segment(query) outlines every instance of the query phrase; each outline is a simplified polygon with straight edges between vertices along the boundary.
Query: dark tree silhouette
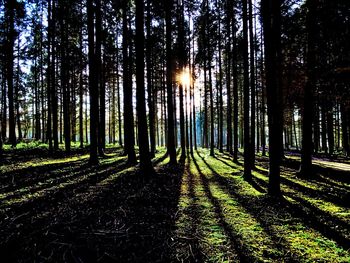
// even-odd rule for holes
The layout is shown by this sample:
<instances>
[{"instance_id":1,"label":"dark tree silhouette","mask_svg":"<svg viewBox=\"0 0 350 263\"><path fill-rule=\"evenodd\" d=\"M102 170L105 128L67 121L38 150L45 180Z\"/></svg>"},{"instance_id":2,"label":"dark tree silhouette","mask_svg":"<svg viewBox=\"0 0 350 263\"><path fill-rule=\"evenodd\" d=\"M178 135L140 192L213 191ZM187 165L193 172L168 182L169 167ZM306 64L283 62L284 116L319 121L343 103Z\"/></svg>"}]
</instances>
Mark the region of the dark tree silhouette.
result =
<instances>
[{"instance_id":1,"label":"dark tree silhouette","mask_svg":"<svg viewBox=\"0 0 350 263\"><path fill-rule=\"evenodd\" d=\"M249 74L248 51L248 21L247 4L247 0L242 0L243 8L242 6L243 14L242 18L243 28L243 68L244 88L243 86L244 92L244 161L244 176L245 180L249 181L252 179L251 170L252 161L251 152L251 141L250 118L250 100L249 102L250 96Z\"/></svg>"},{"instance_id":2,"label":"dark tree silhouette","mask_svg":"<svg viewBox=\"0 0 350 263\"><path fill-rule=\"evenodd\" d=\"M122 13L123 19L123 55L123 82L124 104L124 150L128 157L128 162L133 165L136 161L136 156L134 148L134 123L132 101L132 84L130 81L131 75L130 68L130 56L129 52L130 40L130 28L128 27L129 21L128 17L129 7L129 0L124 0Z\"/></svg>"},{"instance_id":3,"label":"dark tree silhouette","mask_svg":"<svg viewBox=\"0 0 350 263\"><path fill-rule=\"evenodd\" d=\"M87 9L88 21L87 19L88 27L89 59L89 81L90 103L90 159L90 163L94 164L98 163L98 85L96 75L95 73L97 69L95 62L95 32L94 25L93 0L87 0Z\"/></svg>"},{"instance_id":4,"label":"dark tree silhouette","mask_svg":"<svg viewBox=\"0 0 350 263\"><path fill-rule=\"evenodd\" d=\"M14 90L13 81L14 73L13 75L14 59L14 44L16 36L15 27L14 29L15 23L15 6L17 2L13 0L11 1L5 1L5 11L7 20L8 34L7 32L6 51L7 54L6 59L6 74L8 97L9 125L9 141L14 148L17 142L16 140L15 125L15 120L14 97Z\"/></svg>"},{"instance_id":5,"label":"dark tree silhouette","mask_svg":"<svg viewBox=\"0 0 350 263\"><path fill-rule=\"evenodd\" d=\"M308 36L307 47L308 45L307 62L307 71L308 79L304 89L303 117L302 120L302 142L301 157L300 174L304 177L310 177L312 174L312 153L313 151L312 134L313 102L313 93L315 82L315 65L316 61L315 44L315 34L317 34L316 20L316 16L315 12L317 7L318 1L316 0L307 0L306 3L308 10L306 21L306 25Z\"/></svg>"},{"instance_id":6,"label":"dark tree silhouette","mask_svg":"<svg viewBox=\"0 0 350 263\"><path fill-rule=\"evenodd\" d=\"M268 117L269 133L269 185L268 190L270 195L275 196L280 196L280 172L282 141L282 112L281 103L282 97L280 62L280 56L281 30L280 26L281 16L281 9L280 2L277 1L273 2L266 0L261 1L261 10L263 22L265 45L266 84L267 94Z\"/></svg>"},{"instance_id":7,"label":"dark tree silhouette","mask_svg":"<svg viewBox=\"0 0 350 263\"><path fill-rule=\"evenodd\" d=\"M138 121L138 137L139 143L140 165L141 170L147 175L153 172L149 149L148 134L145 99L144 67L145 69L144 60L144 45L145 41L144 32L144 4L143 0L136 0L136 62L136 105Z\"/></svg>"},{"instance_id":8,"label":"dark tree silhouette","mask_svg":"<svg viewBox=\"0 0 350 263\"><path fill-rule=\"evenodd\" d=\"M168 128L167 137L167 150L170 157L170 164L177 164L176 155L175 143L174 120L173 94L173 82L172 59L172 9L174 4L172 0L168 0L165 4L166 40L166 79L167 93L168 123L167 130Z\"/></svg>"}]
</instances>

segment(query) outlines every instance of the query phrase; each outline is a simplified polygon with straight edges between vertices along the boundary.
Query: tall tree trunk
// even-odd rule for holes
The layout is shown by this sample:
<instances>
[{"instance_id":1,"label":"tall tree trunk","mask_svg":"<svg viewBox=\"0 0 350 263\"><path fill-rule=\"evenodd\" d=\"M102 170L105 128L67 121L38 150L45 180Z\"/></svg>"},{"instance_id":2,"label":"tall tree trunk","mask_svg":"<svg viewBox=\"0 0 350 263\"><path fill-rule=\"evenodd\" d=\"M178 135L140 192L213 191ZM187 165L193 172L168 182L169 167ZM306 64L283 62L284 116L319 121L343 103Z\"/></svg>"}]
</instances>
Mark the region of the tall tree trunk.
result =
<instances>
[{"instance_id":1,"label":"tall tree trunk","mask_svg":"<svg viewBox=\"0 0 350 263\"><path fill-rule=\"evenodd\" d=\"M232 26L231 24L232 30L232 64L233 86L233 158L234 162L238 163L238 139L239 141L238 134L239 127L238 122L238 115L239 111L238 104L239 97L238 96L238 86L237 65L237 58L238 60L237 51L236 29L236 27L235 10L233 4L232 7Z\"/></svg>"},{"instance_id":2,"label":"tall tree trunk","mask_svg":"<svg viewBox=\"0 0 350 263\"><path fill-rule=\"evenodd\" d=\"M14 103L13 75L14 59L14 48L15 36L14 19L15 13L14 15L15 7L14 5L15 1L5 1L5 10L6 16L8 23L8 31L6 47L7 45L6 63L7 80L8 94L8 102L9 120L8 118L9 124L9 141L13 148L16 146L15 120Z\"/></svg>"},{"instance_id":3,"label":"tall tree trunk","mask_svg":"<svg viewBox=\"0 0 350 263\"><path fill-rule=\"evenodd\" d=\"M325 99L322 100L321 111L321 127L322 131L321 136L322 145L322 149L324 153L328 153L327 138L327 131L326 108L326 104Z\"/></svg>"},{"instance_id":4,"label":"tall tree trunk","mask_svg":"<svg viewBox=\"0 0 350 263\"><path fill-rule=\"evenodd\" d=\"M280 60L281 36L280 19L281 21L281 9L280 2L276 1L263 0L261 4L263 20L265 47L266 82L267 94L268 115L269 133L269 180L268 193L273 196L280 196L280 178L281 150L283 147L283 140L281 140L283 135L282 124L282 110L281 106L282 94L281 81Z\"/></svg>"},{"instance_id":5,"label":"tall tree trunk","mask_svg":"<svg viewBox=\"0 0 350 263\"><path fill-rule=\"evenodd\" d=\"M250 136L251 136L250 142L251 150L250 155L251 167L254 167L255 159L255 114L256 116L255 97L256 90L255 81L255 65L254 48L255 42L254 44L253 23L253 15L252 0L248 0L249 10L249 18L248 16L249 24L249 32L250 54L250 79L251 101L251 116L250 121L251 119L251 124L250 130L251 128L251 132Z\"/></svg>"},{"instance_id":6,"label":"tall tree trunk","mask_svg":"<svg viewBox=\"0 0 350 263\"><path fill-rule=\"evenodd\" d=\"M104 79L104 75L102 67L102 56L101 52L102 44L102 28L101 5L101 0L95 0L96 5L95 8L95 17L96 21L95 26L95 53L96 73L98 92L98 107L99 111L98 122L98 149L99 155L103 156L105 147L105 138L106 134L105 132L106 118L105 113L106 109L105 104L105 85L103 79Z\"/></svg>"},{"instance_id":7,"label":"tall tree trunk","mask_svg":"<svg viewBox=\"0 0 350 263\"><path fill-rule=\"evenodd\" d=\"M110 121L112 122L109 124L113 126L111 126L110 135L110 140L115 146L116 140L116 79L119 72L118 71L118 63L116 63L116 68L113 68L112 87L112 92L111 90L112 95L111 95L110 114ZM116 54L118 57L118 46L115 53L113 53L113 63L117 62L116 61ZM117 37L118 39L118 33L116 33Z\"/></svg>"},{"instance_id":8,"label":"tall tree trunk","mask_svg":"<svg viewBox=\"0 0 350 263\"><path fill-rule=\"evenodd\" d=\"M18 135L18 139L20 140L22 139L21 120L19 100L19 96L20 78L20 70L21 72L20 63L20 40L18 35L17 53L18 51L17 58L17 74L16 78L17 78L16 82L15 91L15 98L16 116L17 125Z\"/></svg>"},{"instance_id":9,"label":"tall tree trunk","mask_svg":"<svg viewBox=\"0 0 350 263\"><path fill-rule=\"evenodd\" d=\"M52 71L51 78L51 91L52 113L52 125L53 147L54 151L57 151L59 147L58 136L58 98L57 94L56 77L56 37L55 38L56 32L56 23L54 22L56 19L56 0L52 0L52 50L51 69L51 73Z\"/></svg>"},{"instance_id":10,"label":"tall tree trunk","mask_svg":"<svg viewBox=\"0 0 350 263\"><path fill-rule=\"evenodd\" d=\"M195 87L193 79L194 74L195 70L195 65L194 58L195 54L194 49L194 38L193 36L192 45L192 64L191 77L192 83L191 81L192 89L192 94L193 108L192 112L193 116L193 132L194 136L193 141L195 150L197 150L197 135L196 118L196 114L195 95Z\"/></svg>"},{"instance_id":11,"label":"tall tree trunk","mask_svg":"<svg viewBox=\"0 0 350 263\"><path fill-rule=\"evenodd\" d=\"M4 80L2 83L2 99L1 97L2 105L2 110L1 131L1 135L2 141L4 141L6 140L7 132L7 95L6 81ZM7 75L5 71L4 73L5 77L4 75L3 79L7 79Z\"/></svg>"},{"instance_id":12,"label":"tall tree trunk","mask_svg":"<svg viewBox=\"0 0 350 263\"><path fill-rule=\"evenodd\" d=\"M144 67L145 69L144 60L144 5L143 0L136 0L136 40L137 38L136 45L136 103L138 122L138 135L139 145L140 165L140 169L147 175L153 171L149 150L147 121L145 99Z\"/></svg>"},{"instance_id":13,"label":"tall tree trunk","mask_svg":"<svg viewBox=\"0 0 350 263\"><path fill-rule=\"evenodd\" d=\"M49 149L50 153L51 153L53 149L52 134L52 98L51 93L52 93L51 89L53 88L51 80L52 72L51 55L51 51L53 47L52 38L52 23L53 25L52 16L52 7L51 0L48 0L48 23L47 42L48 40L47 47L47 99L48 116L47 121L47 137L49 145Z\"/></svg>"},{"instance_id":14,"label":"tall tree trunk","mask_svg":"<svg viewBox=\"0 0 350 263\"><path fill-rule=\"evenodd\" d=\"M60 42L61 50L61 76L60 74L61 80L61 84L63 99L62 103L63 105L63 114L64 132L65 148L66 152L70 152L71 143L70 114L70 90L68 77L69 69L67 54L68 42L68 27L67 22L64 18L64 14L68 11L63 0L60 0L60 5L59 6L61 14L59 19L61 34L61 44ZM39 125L39 122L36 124Z\"/></svg>"},{"instance_id":15,"label":"tall tree trunk","mask_svg":"<svg viewBox=\"0 0 350 263\"><path fill-rule=\"evenodd\" d=\"M308 40L307 47L308 45L307 62L307 74L308 78L304 90L304 103L302 123L302 148L301 157L300 174L304 177L310 177L312 174L312 154L313 150L312 135L313 102L313 92L315 84L316 79L315 70L316 62L315 39L315 34L318 34L317 30L316 23L315 11L317 7L317 0L307 0L306 3L308 10L306 21L306 25L308 36Z\"/></svg>"},{"instance_id":16,"label":"tall tree trunk","mask_svg":"<svg viewBox=\"0 0 350 263\"><path fill-rule=\"evenodd\" d=\"M223 80L222 59L222 51L221 44L222 46L221 29L221 11L217 1L216 0L216 5L219 10L218 10L220 15L218 17L218 33L219 31L218 38L218 50L219 70L219 92L218 90L219 98L219 109L218 107L219 113L219 130L218 128L219 137L218 135L219 140L218 145L219 143L219 150L222 154L223 150L223 119L224 117L223 112L224 114L223 105Z\"/></svg>"},{"instance_id":17,"label":"tall tree trunk","mask_svg":"<svg viewBox=\"0 0 350 263\"><path fill-rule=\"evenodd\" d=\"M136 163L136 156L134 148L134 120L133 116L132 95L131 71L129 51L130 41L130 28L128 27L129 21L128 15L129 5L127 0L124 0L123 3L123 82L124 104L124 144L125 142L124 148L125 152L128 156L128 161L131 165Z\"/></svg>"},{"instance_id":18,"label":"tall tree trunk","mask_svg":"<svg viewBox=\"0 0 350 263\"><path fill-rule=\"evenodd\" d=\"M84 92L83 73L83 62L80 58L79 64L80 62L79 77L79 132L80 148L83 148L84 144L84 129L83 116L84 108L83 110L84 100L83 102ZM83 33L81 28L79 38L79 45L82 50L83 48Z\"/></svg>"},{"instance_id":19,"label":"tall tree trunk","mask_svg":"<svg viewBox=\"0 0 350 263\"><path fill-rule=\"evenodd\" d=\"M177 164L176 156L174 126L174 118L173 95L173 87L172 83L173 79L172 64L172 27L171 16L173 5L173 0L169 0L165 2L166 30L166 75L167 95L168 117L167 147L168 153L170 157L170 164Z\"/></svg>"},{"instance_id":20,"label":"tall tree trunk","mask_svg":"<svg viewBox=\"0 0 350 263\"><path fill-rule=\"evenodd\" d=\"M226 41L226 78L227 100L227 150L229 153L233 153L232 148L232 104L231 83L231 23L230 25L232 14L232 1L230 0L226 0L226 30L227 34Z\"/></svg>"},{"instance_id":21,"label":"tall tree trunk","mask_svg":"<svg viewBox=\"0 0 350 263\"><path fill-rule=\"evenodd\" d=\"M183 89L185 88L184 84L180 79L179 84L179 99L180 127L180 131L181 153L181 159L184 159L186 156L186 147L185 126L184 105L184 93ZM178 18L177 16L178 22L178 46L179 44L178 53L178 54L180 74L182 74L184 69L184 48L185 50L184 43L184 36L183 21L183 17L182 13L183 11L181 5L183 4L178 4Z\"/></svg>"},{"instance_id":22,"label":"tall tree trunk","mask_svg":"<svg viewBox=\"0 0 350 263\"><path fill-rule=\"evenodd\" d=\"M250 90L249 81L249 75L248 52L248 25L247 4L247 0L242 0L243 8L243 18L242 16L243 22L243 78L244 82L243 86L244 90L244 179L249 182L252 178L251 171L251 148L250 125L250 119L249 112L250 114L249 88Z\"/></svg>"},{"instance_id":23,"label":"tall tree trunk","mask_svg":"<svg viewBox=\"0 0 350 263\"><path fill-rule=\"evenodd\" d=\"M147 80L148 102L149 114L150 136L150 154L152 158L155 156L156 147L155 132L155 113L153 100L154 100L152 80L152 73L153 67L151 58L152 54L151 31L151 19L152 21L151 12L151 1L149 0L147 2L147 9L146 30L147 34L146 49L146 53L147 75Z\"/></svg>"},{"instance_id":24,"label":"tall tree trunk","mask_svg":"<svg viewBox=\"0 0 350 263\"><path fill-rule=\"evenodd\" d=\"M93 4L93 0L87 0L87 5L88 27L88 44L89 52L88 50L89 70L89 81L90 103L90 164L97 164L98 162L98 101L98 86L96 76L96 69L97 71L95 60L95 38Z\"/></svg>"},{"instance_id":25,"label":"tall tree trunk","mask_svg":"<svg viewBox=\"0 0 350 263\"><path fill-rule=\"evenodd\" d=\"M204 65L204 112L203 131L203 146L206 148L208 148L208 93L207 68L207 62L205 58Z\"/></svg>"},{"instance_id":26,"label":"tall tree trunk","mask_svg":"<svg viewBox=\"0 0 350 263\"><path fill-rule=\"evenodd\" d=\"M40 125L40 105L39 98L39 75L38 73L39 69L37 59L37 55L36 53L34 60L34 104L35 108L34 115L34 127L35 139L38 140L41 138Z\"/></svg>"},{"instance_id":27,"label":"tall tree trunk","mask_svg":"<svg viewBox=\"0 0 350 263\"><path fill-rule=\"evenodd\" d=\"M212 81L212 77L211 62L209 58L209 60L209 82L209 87L210 105L210 156L214 156L215 155L214 150L215 145L214 144L214 107L213 92Z\"/></svg>"},{"instance_id":28,"label":"tall tree trunk","mask_svg":"<svg viewBox=\"0 0 350 263\"><path fill-rule=\"evenodd\" d=\"M122 128L122 124L121 109L121 104L120 87L119 69L119 50L117 47L117 66L116 64L117 69L116 73L117 79L117 100L118 100L117 104L118 110L117 108L118 114L118 135L119 145L122 146L123 146Z\"/></svg>"}]
</instances>

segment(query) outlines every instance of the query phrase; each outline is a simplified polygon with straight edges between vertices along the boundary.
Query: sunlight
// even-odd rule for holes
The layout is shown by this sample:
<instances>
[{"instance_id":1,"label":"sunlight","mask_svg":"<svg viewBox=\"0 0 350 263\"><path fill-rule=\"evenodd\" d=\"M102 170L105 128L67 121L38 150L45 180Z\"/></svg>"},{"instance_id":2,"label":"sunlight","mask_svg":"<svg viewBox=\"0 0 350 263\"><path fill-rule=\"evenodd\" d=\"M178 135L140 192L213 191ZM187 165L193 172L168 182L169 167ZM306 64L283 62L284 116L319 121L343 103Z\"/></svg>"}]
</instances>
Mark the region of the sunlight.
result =
<instances>
[{"instance_id":1,"label":"sunlight","mask_svg":"<svg viewBox=\"0 0 350 263\"><path fill-rule=\"evenodd\" d=\"M178 79L179 83L183 86L185 87L189 87L191 84L191 79L190 72L188 68L186 68L179 74Z\"/></svg>"}]
</instances>

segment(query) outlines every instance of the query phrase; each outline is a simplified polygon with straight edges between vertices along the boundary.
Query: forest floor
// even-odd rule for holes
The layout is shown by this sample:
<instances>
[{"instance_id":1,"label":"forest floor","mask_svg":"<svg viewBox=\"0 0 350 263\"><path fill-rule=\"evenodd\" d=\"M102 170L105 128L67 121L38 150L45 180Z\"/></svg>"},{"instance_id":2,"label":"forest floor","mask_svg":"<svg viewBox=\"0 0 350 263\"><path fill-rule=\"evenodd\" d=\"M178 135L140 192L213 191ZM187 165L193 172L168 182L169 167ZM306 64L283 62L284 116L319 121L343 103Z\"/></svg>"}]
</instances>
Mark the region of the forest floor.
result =
<instances>
[{"instance_id":1,"label":"forest floor","mask_svg":"<svg viewBox=\"0 0 350 263\"><path fill-rule=\"evenodd\" d=\"M253 181L249 183L243 180L243 160L235 164L229 154L216 152L215 157L210 157L208 150L200 149L190 154L175 167L168 166L164 148L159 149L153 161L157 173L149 178L139 173L137 166L128 166L121 148L109 148L105 158L101 158L99 167L88 165L88 151L76 150L70 155L60 154L50 157L45 149L6 150L0 165L0 248L1 262L215 262L350 262L350 172L346 164L329 161L314 162L317 173L313 178L304 179L297 176L298 161L297 157L287 157L282 168L281 184L283 199L274 199L267 196L268 170L268 158L258 156L253 174Z\"/></svg>"}]
</instances>

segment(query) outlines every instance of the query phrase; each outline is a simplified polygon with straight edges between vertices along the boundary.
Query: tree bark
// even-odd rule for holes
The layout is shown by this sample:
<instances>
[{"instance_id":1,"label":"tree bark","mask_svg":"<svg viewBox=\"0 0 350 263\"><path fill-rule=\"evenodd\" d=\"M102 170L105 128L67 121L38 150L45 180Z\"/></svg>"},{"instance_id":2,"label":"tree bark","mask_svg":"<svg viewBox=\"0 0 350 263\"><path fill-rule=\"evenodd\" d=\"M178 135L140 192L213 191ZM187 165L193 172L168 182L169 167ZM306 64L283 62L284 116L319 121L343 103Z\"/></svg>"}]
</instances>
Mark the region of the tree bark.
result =
<instances>
[{"instance_id":1,"label":"tree bark","mask_svg":"<svg viewBox=\"0 0 350 263\"><path fill-rule=\"evenodd\" d=\"M128 28L129 19L128 18L128 12L129 8L127 0L124 0L123 3L123 76L124 110L124 141L125 145L124 148L125 152L128 156L128 161L131 165L136 163L136 156L134 148L134 123L132 101L132 84L130 80L131 76L130 58L129 54L130 38L130 28Z\"/></svg>"},{"instance_id":2,"label":"tree bark","mask_svg":"<svg viewBox=\"0 0 350 263\"><path fill-rule=\"evenodd\" d=\"M280 29L281 11L280 1L275 1L263 0L261 4L261 10L263 18L263 22L265 46L266 83L267 93L268 116L269 134L269 180L268 193L273 196L280 196L280 179L281 149L283 149L283 140L281 140L283 135L282 124L282 111L281 104L282 96L281 79L280 62L281 34Z\"/></svg>"},{"instance_id":3,"label":"tree bark","mask_svg":"<svg viewBox=\"0 0 350 263\"><path fill-rule=\"evenodd\" d=\"M147 75L147 86L148 98L149 118L149 122L150 128L149 126L150 134L150 154L152 158L155 156L156 149L155 130L155 118L154 101L153 103L154 97L153 90L154 88L152 84L152 72L153 68L151 56L152 56L151 30L151 19L152 21L151 12L151 1L149 0L147 2L147 9L146 30L147 34L146 47L146 53Z\"/></svg>"},{"instance_id":4,"label":"tree bark","mask_svg":"<svg viewBox=\"0 0 350 263\"><path fill-rule=\"evenodd\" d=\"M7 74L6 74L8 93L8 102L9 120L8 118L9 124L9 141L13 148L15 147L17 142L16 141L15 124L14 99L13 78L14 56L14 44L15 38L14 17L15 7L14 5L15 1L5 1L5 10L8 23L7 47L6 64L6 69Z\"/></svg>"},{"instance_id":5,"label":"tree bark","mask_svg":"<svg viewBox=\"0 0 350 263\"><path fill-rule=\"evenodd\" d=\"M255 114L256 116L255 97L256 90L255 81L255 71L254 44L253 23L253 15L252 0L248 0L249 12L248 21L249 19L249 38L250 46L249 44L250 52L250 79L251 101L251 116L250 121L251 119L250 127L251 131L250 137L251 135L250 144L250 148L251 150L250 155L251 167L254 167L255 159Z\"/></svg>"},{"instance_id":6,"label":"tree bark","mask_svg":"<svg viewBox=\"0 0 350 263\"><path fill-rule=\"evenodd\" d=\"M98 101L98 86L96 76L95 51L95 38L94 21L93 4L93 0L87 0L87 5L88 27L88 44L89 52L88 50L89 70L89 81L90 103L90 164L97 164L98 162Z\"/></svg>"},{"instance_id":7,"label":"tree bark","mask_svg":"<svg viewBox=\"0 0 350 263\"><path fill-rule=\"evenodd\" d=\"M147 121L145 99L144 67L145 69L144 60L144 5L143 0L136 0L136 62L136 103L138 122L138 135L139 145L140 165L140 169L147 175L153 173L153 169L151 161L149 149L148 134Z\"/></svg>"},{"instance_id":8,"label":"tree bark","mask_svg":"<svg viewBox=\"0 0 350 263\"><path fill-rule=\"evenodd\" d=\"M306 19L306 28L308 35L308 40L307 44L308 48L307 58L307 74L308 78L304 90L304 103L302 123L302 140L301 163L299 173L304 177L309 177L313 174L312 167L312 153L313 151L312 134L313 102L313 92L315 84L316 79L315 70L316 62L315 39L315 34L319 34L317 32L315 12L317 7L317 0L307 0L306 5L308 9L308 13Z\"/></svg>"},{"instance_id":9,"label":"tree bark","mask_svg":"<svg viewBox=\"0 0 350 263\"><path fill-rule=\"evenodd\" d=\"M167 143L167 147L168 153L170 157L170 164L177 164L176 155L175 144L174 121L174 117L173 94L173 83L172 60L172 25L171 21L173 4L173 0L169 0L165 2L166 30L166 75L167 97L167 103L168 111L167 118L168 122Z\"/></svg>"},{"instance_id":10,"label":"tree bark","mask_svg":"<svg viewBox=\"0 0 350 263\"><path fill-rule=\"evenodd\" d=\"M243 77L244 85L243 83L244 95L244 179L249 182L252 178L251 171L251 164L252 162L251 157L251 153L250 120L250 114L249 116L250 109L249 92L250 88L249 81L249 75L248 52L248 25L247 4L247 0L242 0L243 8L243 65Z\"/></svg>"}]
</instances>

